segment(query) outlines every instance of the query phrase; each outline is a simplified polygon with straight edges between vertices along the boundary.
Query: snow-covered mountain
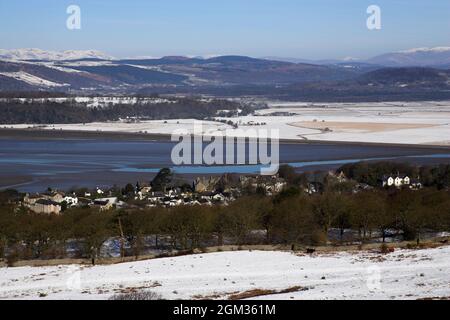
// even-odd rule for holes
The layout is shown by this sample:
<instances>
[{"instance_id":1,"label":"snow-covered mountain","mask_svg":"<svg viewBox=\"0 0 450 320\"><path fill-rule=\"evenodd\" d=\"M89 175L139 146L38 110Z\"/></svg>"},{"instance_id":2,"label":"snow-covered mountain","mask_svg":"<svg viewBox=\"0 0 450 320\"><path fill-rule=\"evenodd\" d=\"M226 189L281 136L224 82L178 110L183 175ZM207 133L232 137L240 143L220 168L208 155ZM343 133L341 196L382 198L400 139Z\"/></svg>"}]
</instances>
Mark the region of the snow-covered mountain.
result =
<instances>
[{"instance_id":1,"label":"snow-covered mountain","mask_svg":"<svg viewBox=\"0 0 450 320\"><path fill-rule=\"evenodd\" d=\"M398 67L409 66L432 66L443 67L450 66L450 47L444 47L424 48L416 48L402 51L387 53L365 60L353 58L318 60L312 60L296 58L264 57L263 59L297 63L317 64L322 65L346 63L365 63L382 66ZM115 58L97 50L77 50L53 51L31 48L25 48L23 49L0 49L0 60L15 60L19 61L34 60L59 61L65 60L94 59L111 60ZM141 56L140 60L144 59ZM149 60L149 57L144 58ZM157 59L153 57L150 59Z\"/></svg>"},{"instance_id":2,"label":"snow-covered mountain","mask_svg":"<svg viewBox=\"0 0 450 320\"><path fill-rule=\"evenodd\" d=\"M294 63L304 63L325 65L349 63L358 64L367 64L376 66L399 67L424 66L441 67L446 68L450 67L450 47L440 47L428 48L425 47L421 48L417 48L401 51L382 54L366 60L350 57L339 59L307 60L309 59L296 58L276 57L275 56L265 57L263 59L282 61Z\"/></svg>"},{"instance_id":3,"label":"snow-covered mountain","mask_svg":"<svg viewBox=\"0 0 450 320\"><path fill-rule=\"evenodd\" d=\"M148 59L113 59L105 54L94 50L82 51L74 50L58 52L35 49L0 50L0 91L30 90L30 87L39 90L106 90L117 91L128 90L153 92L157 90L152 88L168 88L179 87L186 91L191 87L199 90L206 86L220 86L232 84L236 86L265 86L294 85L289 90L296 92L304 90L297 85L304 83L316 83L312 87L323 94L323 81L329 82L329 89L339 87L334 81L351 81L345 84L345 88L360 88L360 83L351 82L366 73L390 66L409 70L395 70L395 77L400 78L403 84L411 83L420 89L429 88L431 84L434 89L448 90L448 76L450 65L450 47L422 48L383 55L372 59L370 63L352 58L291 63L269 59L260 59L244 56L222 56L210 58L198 57L172 56ZM384 88L388 87L397 90L394 83L387 81L393 75L386 72L377 73L376 82Z\"/></svg>"},{"instance_id":4,"label":"snow-covered mountain","mask_svg":"<svg viewBox=\"0 0 450 320\"><path fill-rule=\"evenodd\" d=\"M450 65L450 47L436 47L434 48L418 48L395 52L383 54L367 60L368 63L376 64L380 65L396 67L411 66L445 66Z\"/></svg>"},{"instance_id":5,"label":"snow-covered mountain","mask_svg":"<svg viewBox=\"0 0 450 320\"><path fill-rule=\"evenodd\" d=\"M58 61L65 60L90 59L104 59L108 60L113 58L112 57L102 52L95 50L77 50L55 51L50 51L33 48L26 48L24 49L14 49L8 50L4 49L0 49L0 59L15 60L37 60Z\"/></svg>"}]
</instances>

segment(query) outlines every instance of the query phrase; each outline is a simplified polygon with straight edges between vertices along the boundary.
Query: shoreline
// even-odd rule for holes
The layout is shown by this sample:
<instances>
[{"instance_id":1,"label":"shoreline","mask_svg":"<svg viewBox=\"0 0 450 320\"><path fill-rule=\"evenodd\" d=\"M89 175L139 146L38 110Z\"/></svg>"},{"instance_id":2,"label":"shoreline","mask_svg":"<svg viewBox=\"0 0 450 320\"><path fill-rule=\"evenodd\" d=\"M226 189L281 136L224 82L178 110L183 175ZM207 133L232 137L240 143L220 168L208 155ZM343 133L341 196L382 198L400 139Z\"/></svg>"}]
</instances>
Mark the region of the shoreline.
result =
<instances>
[{"instance_id":1,"label":"shoreline","mask_svg":"<svg viewBox=\"0 0 450 320\"><path fill-rule=\"evenodd\" d=\"M100 140L123 141L129 140L133 141L172 142L170 134L124 132L108 131L96 131L41 129L27 129L5 128L0 128L0 139L40 140L64 140L68 139L87 140ZM450 145L422 144L387 143L355 141L335 141L313 140L305 140L300 138L298 139L279 139L280 144L328 145L371 146L409 148L425 149L434 150L450 151Z\"/></svg>"},{"instance_id":2,"label":"shoreline","mask_svg":"<svg viewBox=\"0 0 450 320\"><path fill-rule=\"evenodd\" d=\"M450 146L349 142L314 141L280 139L280 151L285 153L280 159L280 163L292 164L298 172L324 171L337 169L349 161L399 161L421 165L427 165L450 164ZM43 169L27 162L17 164L14 157L0 165L0 191L11 187L20 191L39 192L49 186L64 190L74 187L86 187L123 185L131 181L148 180L157 173L150 170L174 165L168 165L161 159L154 163L150 160L142 160L142 153L141 158L124 160L118 164L109 162L105 167L90 168L86 165L81 164L76 174L70 173L73 169L64 165L47 171L45 175L39 174ZM164 154L170 153L171 145L171 137L165 134L123 133L123 132L26 129L0 128L0 143L5 142L8 147L4 154L6 160L12 151L22 142L32 146L42 144L43 146L61 143L68 145L75 142L82 148L89 148L90 143L99 143L107 148L113 148L108 143L118 143L123 146L137 144L134 148L142 148L141 144L151 144L158 150L164 150ZM203 177L221 175L225 172L240 174L254 174L250 165L236 166L236 170L231 170L225 165L217 165L215 169L199 171L196 165L186 165L187 169L182 166L175 168L180 170L177 174L184 178L191 180L197 177ZM23 149L28 157L32 157L34 152ZM32 172L25 172L20 168L24 166ZM324 153L315 151L330 149ZM46 166L51 166L52 159ZM81 151L80 156L86 154ZM115 154L110 152L111 157Z\"/></svg>"}]
</instances>

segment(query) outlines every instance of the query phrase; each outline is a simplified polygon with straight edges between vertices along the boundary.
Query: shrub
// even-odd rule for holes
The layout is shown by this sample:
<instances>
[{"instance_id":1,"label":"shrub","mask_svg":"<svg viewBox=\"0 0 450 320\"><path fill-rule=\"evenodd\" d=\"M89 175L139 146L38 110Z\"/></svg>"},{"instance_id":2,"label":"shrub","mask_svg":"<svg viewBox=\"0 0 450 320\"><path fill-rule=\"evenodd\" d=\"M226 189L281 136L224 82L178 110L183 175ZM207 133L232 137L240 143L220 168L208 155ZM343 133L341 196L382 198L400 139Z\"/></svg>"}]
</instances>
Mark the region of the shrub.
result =
<instances>
[{"instance_id":1,"label":"shrub","mask_svg":"<svg viewBox=\"0 0 450 320\"><path fill-rule=\"evenodd\" d=\"M134 292L117 294L110 297L109 300L114 300L123 301L127 300L132 301L141 301L158 300L162 300L162 296L154 292L148 291L141 291L139 292Z\"/></svg>"},{"instance_id":2,"label":"shrub","mask_svg":"<svg viewBox=\"0 0 450 320\"><path fill-rule=\"evenodd\" d=\"M384 242L380 247L380 252L383 254L387 254L395 252L395 248L393 247L391 247L387 246Z\"/></svg>"},{"instance_id":3,"label":"shrub","mask_svg":"<svg viewBox=\"0 0 450 320\"><path fill-rule=\"evenodd\" d=\"M9 267L14 267L14 266L17 261L19 261L19 256L18 252L14 250L7 255L5 261L6 259L6 265Z\"/></svg>"}]
</instances>

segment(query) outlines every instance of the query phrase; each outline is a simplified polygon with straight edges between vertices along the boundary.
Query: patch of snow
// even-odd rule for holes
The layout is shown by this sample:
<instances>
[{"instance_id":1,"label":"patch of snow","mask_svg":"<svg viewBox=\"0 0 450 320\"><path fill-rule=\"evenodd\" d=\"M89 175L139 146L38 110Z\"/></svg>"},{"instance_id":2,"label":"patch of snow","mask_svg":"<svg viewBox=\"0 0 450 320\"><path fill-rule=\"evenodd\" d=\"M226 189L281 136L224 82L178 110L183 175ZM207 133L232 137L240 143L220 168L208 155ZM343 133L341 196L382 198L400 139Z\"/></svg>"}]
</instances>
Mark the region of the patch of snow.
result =
<instances>
[{"instance_id":1,"label":"patch of snow","mask_svg":"<svg viewBox=\"0 0 450 320\"><path fill-rule=\"evenodd\" d=\"M400 51L397 52L400 53L409 53L426 52L445 52L450 51L450 47L434 47L430 48L426 47L423 47L419 48L414 48L406 50Z\"/></svg>"},{"instance_id":2,"label":"patch of snow","mask_svg":"<svg viewBox=\"0 0 450 320\"><path fill-rule=\"evenodd\" d=\"M86 66L90 67L101 66L118 66L118 64L115 64L110 61L65 61L63 62L59 62L58 65L64 67L69 67L67 68L74 67L81 67Z\"/></svg>"},{"instance_id":3,"label":"patch of snow","mask_svg":"<svg viewBox=\"0 0 450 320\"><path fill-rule=\"evenodd\" d=\"M126 97L112 97L105 96L99 97L83 97L79 96L77 97L70 97L48 98L0 98L0 101L17 101L23 103L27 102L31 103L35 102L39 103L50 102L63 103L68 101L73 102L71 101L81 104L85 104L87 108L96 107L105 107L110 105L125 104L134 104L138 103L141 104L150 105L168 103L173 103L177 101L163 98L148 98Z\"/></svg>"},{"instance_id":4,"label":"patch of snow","mask_svg":"<svg viewBox=\"0 0 450 320\"><path fill-rule=\"evenodd\" d=\"M0 72L0 75L16 79L17 80L22 81L28 84L43 87L58 87L69 86L69 84L52 82L53 81L46 80L22 71L18 71L20 72Z\"/></svg>"},{"instance_id":5,"label":"patch of snow","mask_svg":"<svg viewBox=\"0 0 450 320\"><path fill-rule=\"evenodd\" d=\"M112 59L112 57L101 52L96 50L77 50L55 51L50 51L33 48L26 48L22 49L14 49L8 50L4 49L0 49L0 59L23 60L53 60L51 61L60 60L73 60L89 58L103 59L108 60Z\"/></svg>"}]
</instances>

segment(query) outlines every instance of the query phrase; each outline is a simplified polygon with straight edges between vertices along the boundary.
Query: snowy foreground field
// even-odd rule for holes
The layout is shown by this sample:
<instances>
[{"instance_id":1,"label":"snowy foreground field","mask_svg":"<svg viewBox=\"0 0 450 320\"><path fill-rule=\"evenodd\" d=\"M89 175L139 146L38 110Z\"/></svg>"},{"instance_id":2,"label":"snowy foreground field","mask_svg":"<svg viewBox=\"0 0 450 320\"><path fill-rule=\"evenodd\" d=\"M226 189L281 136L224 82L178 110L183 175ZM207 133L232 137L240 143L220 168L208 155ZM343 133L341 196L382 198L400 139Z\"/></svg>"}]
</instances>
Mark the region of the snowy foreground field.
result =
<instances>
[{"instance_id":1,"label":"snowy foreground field","mask_svg":"<svg viewBox=\"0 0 450 320\"><path fill-rule=\"evenodd\" d=\"M253 299L408 299L450 297L450 246L435 249L417 250L399 250L386 256L375 252L337 253L311 255L297 255L287 252L241 251L213 253L167 258L105 266L68 266L0 268L0 299L107 299L115 293L128 292L135 290L150 290L159 294L165 299L225 299L244 293L253 292ZM266 295L254 296L255 292L265 292Z\"/></svg>"},{"instance_id":2,"label":"snowy foreground field","mask_svg":"<svg viewBox=\"0 0 450 320\"><path fill-rule=\"evenodd\" d=\"M299 103L270 103L267 109L259 110L253 115L234 118L217 118L217 120L231 121L243 130L278 129L281 139L330 141L385 143L443 145L450 145L450 101L445 102L395 102L373 103L335 103L321 104ZM194 119L176 119L164 121L145 121L134 123L123 121L99 123L48 125L44 129L116 132L141 132L151 134L171 134L178 129L183 129L190 133L194 131ZM225 135L236 136L238 132L229 125L214 121L208 121L203 123L202 131L195 133L206 135ZM32 123L12 126L18 128L24 128L33 127ZM250 131L246 136L255 136Z\"/></svg>"}]
</instances>

